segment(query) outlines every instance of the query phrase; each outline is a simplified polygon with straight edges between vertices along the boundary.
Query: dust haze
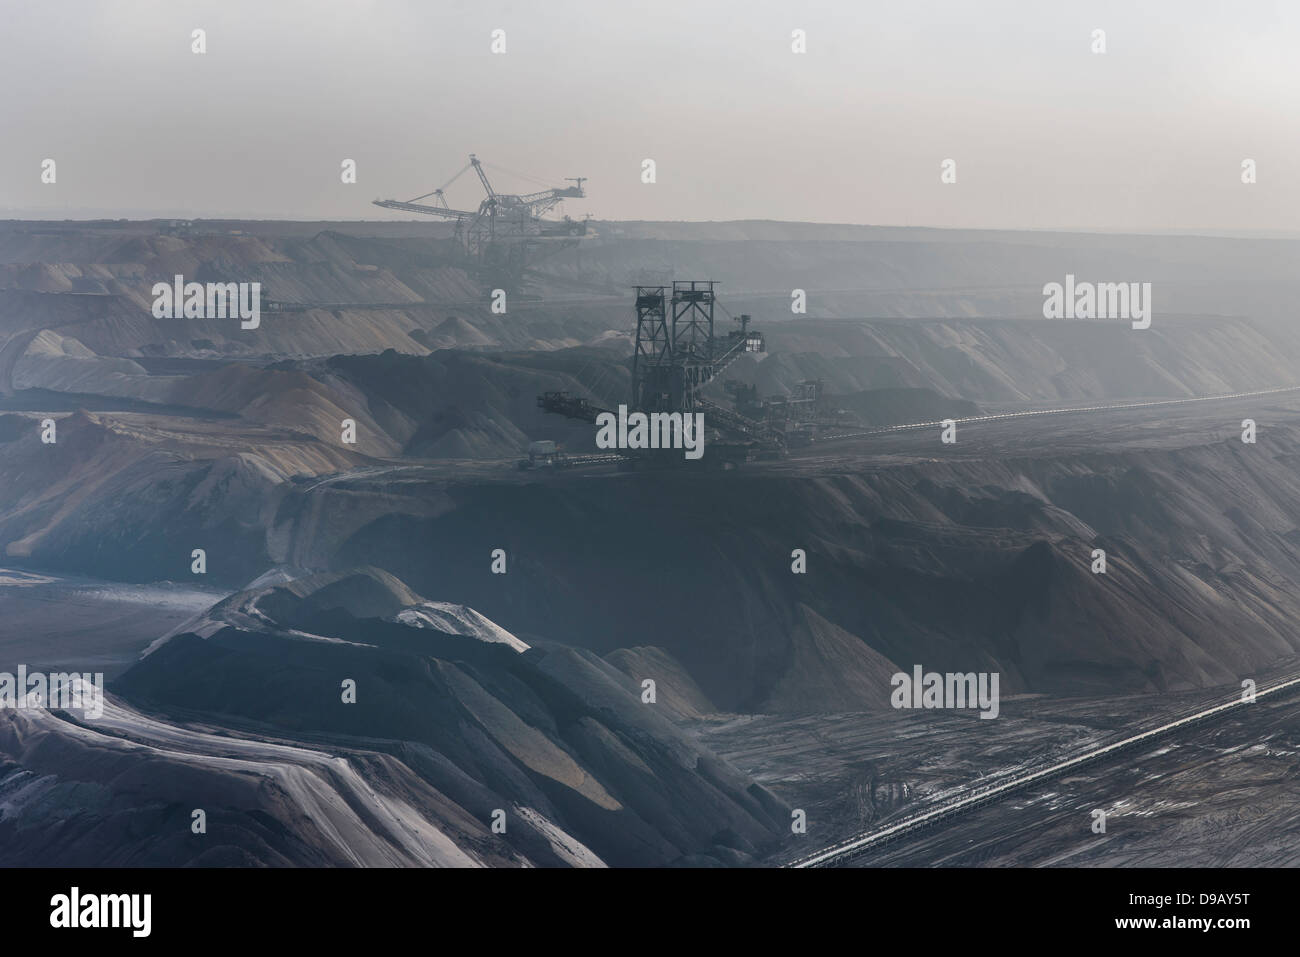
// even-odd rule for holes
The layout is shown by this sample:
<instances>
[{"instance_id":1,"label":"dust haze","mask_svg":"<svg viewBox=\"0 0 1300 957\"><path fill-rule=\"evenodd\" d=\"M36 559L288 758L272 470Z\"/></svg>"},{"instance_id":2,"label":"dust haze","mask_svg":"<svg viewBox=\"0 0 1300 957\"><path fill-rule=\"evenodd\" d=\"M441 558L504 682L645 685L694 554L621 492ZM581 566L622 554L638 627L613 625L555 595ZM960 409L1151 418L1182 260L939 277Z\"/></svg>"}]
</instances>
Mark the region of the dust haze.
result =
<instances>
[{"instance_id":1,"label":"dust haze","mask_svg":"<svg viewBox=\"0 0 1300 957\"><path fill-rule=\"evenodd\" d=\"M838 223L1048 229L1294 231L1300 188L1287 172L1300 150L1292 106L1300 97L1300 11L1284 2L1148 4L1046 5L1032 2L873 4L742 2L521 3L383 2L64 3L52 8L5 0L0 83L17 93L0 104L6 147L0 154L0 207L13 216L43 218L185 216L292 219L360 219L355 194L415 196L439 185L473 151L542 180L590 176L592 196L568 211L601 219L694 220L770 219ZM1245 156L1260 164L1257 188L1244 196L1236 175ZM939 163L958 160L960 189L936 190ZM339 189L337 170L343 157L359 163L356 188ZM55 187L40 184L39 163L56 157L63 173ZM649 156L662 171L654 190L639 183L640 163ZM188 39L196 27L208 32L207 55L193 57ZM1106 31L1107 54L1090 53L1092 30ZM790 54L794 29L807 32L807 54ZM505 30L507 53L490 53L491 32ZM526 180L501 185L525 193Z\"/></svg>"}]
</instances>

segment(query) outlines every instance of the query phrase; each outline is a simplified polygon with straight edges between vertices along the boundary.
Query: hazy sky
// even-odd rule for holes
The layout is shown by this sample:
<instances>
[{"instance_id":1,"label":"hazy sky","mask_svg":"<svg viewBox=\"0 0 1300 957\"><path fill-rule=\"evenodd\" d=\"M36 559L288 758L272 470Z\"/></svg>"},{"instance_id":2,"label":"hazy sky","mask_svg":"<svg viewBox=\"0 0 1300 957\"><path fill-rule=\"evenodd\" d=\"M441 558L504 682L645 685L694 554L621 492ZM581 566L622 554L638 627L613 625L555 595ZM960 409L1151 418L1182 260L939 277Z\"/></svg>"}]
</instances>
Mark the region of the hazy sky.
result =
<instances>
[{"instance_id":1,"label":"hazy sky","mask_svg":"<svg viewBox=\"0 0 1300 957\"><path fill-rule=\"evenodd\" d=\"M589 199L569 202L564 212L610 219L773 219L933 226L1134 229L1297 230L1300 214L1300 1L992 2L701 0L431 0L255 0L0 1L0 216L177 215L283 218L410 218L368 205L376 197L410 198L450 179L469 154L559 185L565 176L587 175ZM453 205L476 205L482 193L469 175L448 190ZM340 162L357 160L358 184L340 183ZM497 189L523 192L537 186L502 174ZM1241 161L1257 161L1258 184L1241 184ZM957 183L940 183L940 162L957 161ZM190 52L195 27L207 30L207 54ZM57 184L41 184L41 162L57 161ZM793 29L807 31L807 54L791 53ZM645 157L657 161L657 183L640 182ZM494 29L506 31L506 54L489 51ZM1093 29L1105 30L1107 53L1091 53Z\"/></svg>"}]
</instances>

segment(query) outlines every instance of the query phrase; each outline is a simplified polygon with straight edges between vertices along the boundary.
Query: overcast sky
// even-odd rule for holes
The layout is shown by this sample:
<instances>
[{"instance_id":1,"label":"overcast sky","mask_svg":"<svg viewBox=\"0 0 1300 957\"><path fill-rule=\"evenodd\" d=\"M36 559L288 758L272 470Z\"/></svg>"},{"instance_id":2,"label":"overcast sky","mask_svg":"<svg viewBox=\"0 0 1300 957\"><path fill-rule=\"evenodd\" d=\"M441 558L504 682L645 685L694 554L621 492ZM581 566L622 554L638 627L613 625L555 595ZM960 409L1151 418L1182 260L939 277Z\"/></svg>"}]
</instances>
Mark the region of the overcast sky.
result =
<instances>
[{"instance_id":1,"label":"overcast sky","mask_svg":"<svg viewBox=\"0 0 1300 957\"><path fill-rule=\"evenodd\" d=\"M1270 0L1107 2L870 2L866 0L517 0L373 0L122 0L118 2L0 0L0 216L177 215L315 219L406 218L368 205L376 197L409 198L438 186L464 165L467 153L560 186L564 176L589 176L587 200L568 202L564 212L607 219L715 220L749 218L901 225L1020 228L1297 230L1300 210L1300 3ZM453 205L477 205L481 190L465 175L447 193ZM499 191L526 192L536 184L499 173ZM340 183L340 162L357 161L358 184ZM1258 184L1240 182L1244 158L1257 161ZM191 53L193 29L206 29L207 54ZM957 183L940 183L940 163L956 160ZM41 162L57 162L57 183L41 184ZM806 30L807 53L791 53L794 29ZM657 163L657 183L640 182L645 158ZM506 54L489 50L494 29L505 30ZM1091 53L1093 30L1105 30L1106 54Z\"/></svg>"}]
</instances>

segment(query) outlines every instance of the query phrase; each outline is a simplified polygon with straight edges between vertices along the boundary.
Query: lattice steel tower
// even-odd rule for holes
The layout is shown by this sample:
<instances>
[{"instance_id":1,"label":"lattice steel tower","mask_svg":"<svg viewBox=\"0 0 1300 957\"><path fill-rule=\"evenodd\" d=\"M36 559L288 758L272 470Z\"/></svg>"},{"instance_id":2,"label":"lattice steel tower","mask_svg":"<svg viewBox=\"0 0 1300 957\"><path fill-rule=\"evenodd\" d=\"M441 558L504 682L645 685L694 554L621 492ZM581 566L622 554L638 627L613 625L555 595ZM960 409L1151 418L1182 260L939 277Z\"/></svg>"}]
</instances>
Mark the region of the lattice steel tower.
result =
<instances>
[{"instance_id":1,"label":"lattice steel tower","mask_svg":"<svg viewBox=\"0 0 1300 957\"><path fill-rule=\"evenodd\" d=\"M644 411L667 411L673 409L673 342L666 315L666 286L636 286L636 299L637 327L632 369L632 409Z\"/></svg>"},{"instance_id":2,"label":"lattice steel tower","mask_svg":"<svg viewBox=\"0 0 1300 957\"><path fill-rule=\"evenodd\" d=\"M672 345L674 372L673 393L674 409L688 412L696 409L696 390L713 375L714 345L714 280L690 280L686 281L674 281L672 303Z\"/></svg>"}]
</instances>

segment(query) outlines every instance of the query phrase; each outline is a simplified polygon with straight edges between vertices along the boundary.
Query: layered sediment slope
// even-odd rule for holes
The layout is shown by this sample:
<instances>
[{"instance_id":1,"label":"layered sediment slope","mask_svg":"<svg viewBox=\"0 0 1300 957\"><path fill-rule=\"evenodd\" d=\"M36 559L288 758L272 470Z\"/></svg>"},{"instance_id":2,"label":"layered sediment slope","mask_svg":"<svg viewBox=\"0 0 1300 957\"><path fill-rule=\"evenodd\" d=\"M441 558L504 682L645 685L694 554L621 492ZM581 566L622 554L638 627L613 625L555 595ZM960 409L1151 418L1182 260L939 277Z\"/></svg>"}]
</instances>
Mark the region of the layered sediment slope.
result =
<instances>
[{"instance_id":1,"label":"layered sediment slope","mask_svg":"<svg viewBox=\"0 0 1300 957\"><path fill-rule=\"evenodd\" d=\"M668 651L721 710L853 710L888 706L887 673L920 664L937 670L1000 671L1003 692L1159 691L1228 682L1300 650L1295 629L1300 562L1300 483L1294 472L1300 440L1294 425L1272 427L1266 452L1230 439L1184 448L920 463L841 474L736 475L705 482L688 476L650 475L603 481L441 488L438 515L384 517L326 548L314 537L298 499L287 497L276 521L293 524L295 549L402 569L416 586L449 588L512 629L546 635L563 624L566 638L601 652L653 644ZM492 575L488 555L499 546L512 557L508 576ZM791 572L795 548L807 553L807 574ZM1093 574L1094 548L1107 552L1107 573Z\"/></svg>"},{"instance_id":2,"label":"layered sediment slope","mask_svg":"<svg viewBox=\"0 0 1300 957\"><path fill-rule=\"evenodd\" d=\"M425 601L389 573L366 568L287 581L279 574L225 600L154 646L118 682L102 719L28 708L0 713L0 860L53 864L474 865L586 866L743 863L778 842L790 812L770 794L693 741L641 697L631 679L593 654L559 645L535 649L464 605ZM205 811L208 832L195 835L190 826L194 808Z\"/></svg>"},{"instance_id":3,"label":"layered sediment slope","mask_svg":"<svg viewBox=\"0 0 1300 957\"><path fill-rule=\"evenodd\" d=\"M627 400L631 372L619 339L599 346L548 351L483 353L448 350L417 356L389 348L378 354L250 364L223 361L126 359L97 355L76 338L47 329L15 337L0 355L0 388L10 386L0 404L14 409L157 413L231 418L230 431L249 426L292 431L362 456L431 459L502 459L518 456L532 439L555 439L574 451L594 448L593 428L537 409L535 397L543 391L566 390L610 409ZM1249 321L1191 319L1139 332L1112 322L974 321L822 321L776 323L766 329L769 353L738 358L721 377L756 386L761 396L788 396L806 379L820 379L832 406L849 410L864 425L883 425L971 415L986 405L1045 405L1223 394L1294 384L1300 343L1293 334ZM355 443L342 446L342 423L355 422ZM723 380L710 385L714 401L727 402Z\"/></svg>"},{"instance_id":4,"label":"layered sediment slope","mask_svg":"<svg viewBox=\"0 0 1300 957\"><path fill-rule=\"evenodd\" d=\"M845 320L778 323L764 329L770 355L760 362L745 356L730 373L755 382L763 393L786 391L803 378L821 378L835 394L881 388L928 388L942 395L983 403L1056 403L1082 400L1210 395L1296 384L1300 342L1295 331L1241 319L1186 317L1135 331L1123 321L1048 321L1018 320L869 322Z\"/></svg>"},{"instance_id":5,"label":"layered sediment slope","mask_svg":"<svg viewBox=\"0 0 1300 957\"><path fill-rule=\"evenodd\" d=\"M940 456L917 435L915 451L863 459L852 455L714 475L666 472L538 480L505 468L474 480L399 466L357 466L323 443L271 439L256 453L232 449L217 459L168 444L158 423L120 424L82 415L63 418L58 446L41 446L27 417L0 465L16 502L0 521L10 560L128 580L191 579L192 548L206 549L208 582L234 582L281 563L314 569L371 564L398 574L416 590L470 604L516 634L564 641L603 653L651 647L666 653L700 691L681 689L684 705L701 698L720 710L858 709L887 706L887 673L920 664L941 670L999 670L1004 693L1168 690L1228 682L1300 650L1292 624L1299 614L1300 429L1293 412L1269 411L1259 444L1243 444L1237 432L1243 409L1225 407L1184 435L1140 410L1109 425L1113 448L1099 452L1086 415L1052 426L1005 423L1006 446L982 444L972 426L952 452ZM498 547L508 553L508 574L493 574L491 556ZM1093 550L1107 551L1107 573L1092 573ZM793 550L807 553L807 574L791 572Z\"/></svg>"},{"instance_id":6,"label":"layered sediment slope","mask_svg":"<svg viewBox=\"0 0 1300 957\"><path fill-rule=\"evenodd\" d=\"M55 417L52 435L40 415L0 415L0 484L5 489L0 535L6 559L133 581L184 579L194 548L208 553L208 571L218 583L238 584L268 565L265 530L292 477L333 473L365 463L365 456L298 434L244 424L235 432L223 421L179 420L163 416L77 413ZM42 434L51 434L54 442L42 442Z\"/></svg>"}]
</instances>

